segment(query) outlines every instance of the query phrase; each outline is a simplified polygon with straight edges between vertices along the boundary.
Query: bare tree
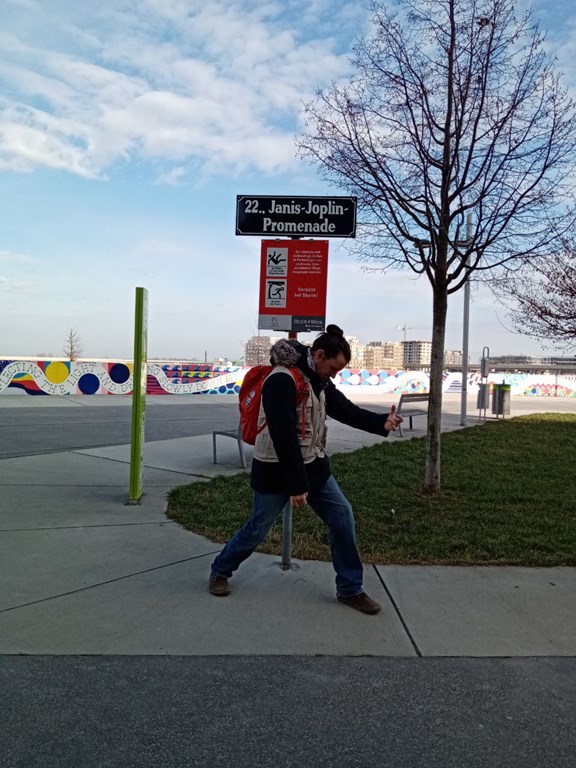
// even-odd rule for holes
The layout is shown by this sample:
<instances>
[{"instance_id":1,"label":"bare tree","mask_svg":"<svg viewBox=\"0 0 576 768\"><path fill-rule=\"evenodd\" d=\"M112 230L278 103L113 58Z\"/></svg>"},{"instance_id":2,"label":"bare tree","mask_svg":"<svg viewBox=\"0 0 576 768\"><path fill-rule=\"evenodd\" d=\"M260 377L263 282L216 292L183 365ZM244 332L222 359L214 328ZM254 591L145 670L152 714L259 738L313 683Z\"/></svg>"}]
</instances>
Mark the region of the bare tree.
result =
<instances>
[{"instance_id":1,"label":"bare tree","mask_svg":"<svg viewBox=\"0 0 576 768\"><path fill-rule=\"evenodd\" d=\"M74 361L82 354L81 341L79 334L75 328L70 328L66 334L65 343L63 347L63 351L65 355L70 361Z\"/></svg>"},{"instance_id":2,"label":"bare tree","mask_svg":"<svg viewBox=\"0 0 576 768\"><path fill-rule=\"evenodd\" d=\"M334 85L305 106L307 132L297 140L301 154L315 163L324 178L358 197L359 240L356 247L361 258L377 260L381 269L406 266L429 279L433 297L432 349L425 482L427 492L441 491L440 439L443 360L448 299L478 270L503 271L515 262L548 252L551 237L573 225L574 162L576 158L576 128L574 104L562 88L550 57L544 52L542 35L528 12L516 18L514 0L405 0L394 14L381 3L373 3L373 35L357 44L353 61L355 74L345 86Z\"/></svg>"},{"instance_id":3,"label":"bare tree","mask_svg":"<svg viewBox=\"0 0 576 768\"><path fill-rule=\"evenodd\" d=\"M565 242L563 248L557 252L531 260L528 267L493 283L492 288L507 310L517 331L543 340L547 340L560 347L569 348L576 346L576 242Z\"/></svg>"}]
</instances>

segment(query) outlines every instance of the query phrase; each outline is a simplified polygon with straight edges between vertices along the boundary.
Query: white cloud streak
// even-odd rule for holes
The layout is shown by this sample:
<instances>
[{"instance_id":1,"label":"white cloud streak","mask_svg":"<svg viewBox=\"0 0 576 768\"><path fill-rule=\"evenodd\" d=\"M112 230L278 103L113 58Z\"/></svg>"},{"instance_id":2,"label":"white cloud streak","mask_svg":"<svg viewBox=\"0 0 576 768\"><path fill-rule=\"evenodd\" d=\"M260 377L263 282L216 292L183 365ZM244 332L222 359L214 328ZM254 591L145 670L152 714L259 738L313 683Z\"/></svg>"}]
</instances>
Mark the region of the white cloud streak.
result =
<instances>
[{"instance_id":1,"label":"white cloud streak","mask_svg":"<svg viewBox=\"0 0 576 768\"><path fill-rule=\"evenodd\" d=\"M162 164L159 176L172 184L198 163L209 171L236 171L249 168L270 173L286 170L294 164L293 134L297 131L301 100L346 73L349 65L345 55L355 31L348 2L324 2L260 3L255 0L212 0L209 4L195 0L149 0L143 2L102 0L96 8L61 0L36 6L32 14L29 2L11 1L0 43L0 85L3 95L0 105L0 169L31 171L41 167L60 169L88 178L101 177L115 162L141 158ZM301 16L313 21L322 34L309 39ZM347 21L348 37L341 40L340 14ZM363 20L367 12L358 10L357 18Z\"/></svg>"}]
</instances>

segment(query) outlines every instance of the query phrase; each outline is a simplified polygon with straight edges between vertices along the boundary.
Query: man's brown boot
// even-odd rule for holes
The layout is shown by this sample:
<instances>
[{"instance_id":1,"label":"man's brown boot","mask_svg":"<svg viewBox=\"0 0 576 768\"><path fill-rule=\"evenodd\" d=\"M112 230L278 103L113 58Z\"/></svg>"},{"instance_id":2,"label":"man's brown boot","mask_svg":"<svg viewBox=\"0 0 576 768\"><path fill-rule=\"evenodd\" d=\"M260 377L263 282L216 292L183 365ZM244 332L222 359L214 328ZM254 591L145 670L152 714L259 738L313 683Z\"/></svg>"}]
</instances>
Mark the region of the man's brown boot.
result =
<instances>
[{"instance_id":1,"label":"man's brown boot","mask_svg":"<svg viewBox=\"0 0 576 768\"><path fill-rule=\"evenodd\" d=\"M216 574L211 574L209 580L208 589L211 594L217 596L227 596L230 594L231 590L228 584L227 578Z\"/></svg>"},{"instance_id":2,"label":"man's brown boot","mask_svg":"<svg viewBox=\"0 0 576 768\"><path fill-rule=\"evenodd\" d=\"M380 604L368 596L365 592L359 593L361 594L350 596L344 596L338 595L337 599L344 604L349 606L363 613L373 615L378 613L381 609Z\"/></svg>"}]
</instances>

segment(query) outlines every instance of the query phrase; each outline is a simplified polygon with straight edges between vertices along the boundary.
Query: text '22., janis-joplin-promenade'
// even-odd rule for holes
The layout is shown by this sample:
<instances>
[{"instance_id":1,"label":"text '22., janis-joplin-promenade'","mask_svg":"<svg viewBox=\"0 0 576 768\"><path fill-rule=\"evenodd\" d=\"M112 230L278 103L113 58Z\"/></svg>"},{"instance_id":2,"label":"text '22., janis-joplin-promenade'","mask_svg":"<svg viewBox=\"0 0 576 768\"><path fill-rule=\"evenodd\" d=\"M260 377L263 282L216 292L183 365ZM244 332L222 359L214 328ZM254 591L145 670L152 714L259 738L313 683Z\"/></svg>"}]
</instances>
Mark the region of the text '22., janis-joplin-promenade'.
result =
<instances>
[{"instance_id":1,"label":"text '22., janis-joplin-promenade'","mask_svg":"<svg viewBox=\"0 0 576 768\"><path fill-rule=\"evenodd\" d=\"M236 235L279 235L297 237L308 235L322 235L326 237L355 237L357 201L356 197L306 197L237 195Z\"/></svg>"}]
</instances>

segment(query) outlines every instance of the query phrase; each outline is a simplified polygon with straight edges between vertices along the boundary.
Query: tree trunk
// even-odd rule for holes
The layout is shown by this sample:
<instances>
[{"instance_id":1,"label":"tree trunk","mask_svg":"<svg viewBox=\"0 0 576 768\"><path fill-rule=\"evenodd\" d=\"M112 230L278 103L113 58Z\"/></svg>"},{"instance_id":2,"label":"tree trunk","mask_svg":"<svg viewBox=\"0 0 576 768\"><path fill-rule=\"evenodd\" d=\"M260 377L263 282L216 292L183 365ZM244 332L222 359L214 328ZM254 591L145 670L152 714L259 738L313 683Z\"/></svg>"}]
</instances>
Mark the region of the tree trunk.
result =
<instances>
[{"instance_id":1,"label":"tree trunk","mask_svg":"<svg viewBox=\"0 0 576 768\"><path fill-rule=\"evenodd\" d=\"M448 297L446 288L434 286L433 301L433 313L432 346L430 376L430 390L428 416L426 451L425 488L426 492L433 494L439 493L441 489L441 421L445 334L445 329Z\"/></svg>"}]
</instances>

